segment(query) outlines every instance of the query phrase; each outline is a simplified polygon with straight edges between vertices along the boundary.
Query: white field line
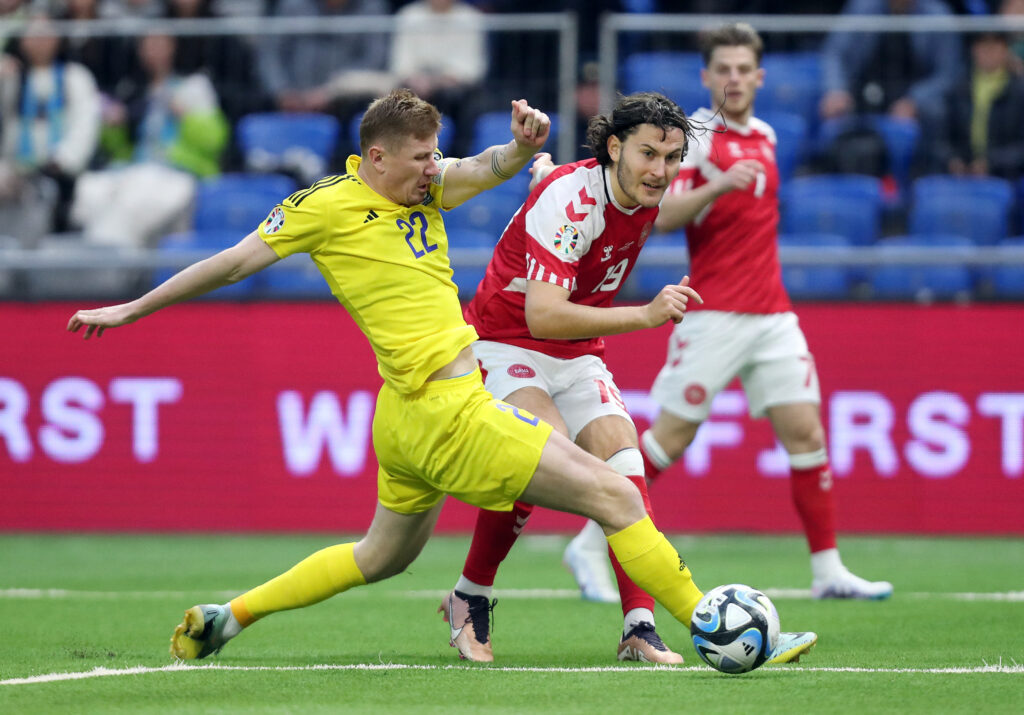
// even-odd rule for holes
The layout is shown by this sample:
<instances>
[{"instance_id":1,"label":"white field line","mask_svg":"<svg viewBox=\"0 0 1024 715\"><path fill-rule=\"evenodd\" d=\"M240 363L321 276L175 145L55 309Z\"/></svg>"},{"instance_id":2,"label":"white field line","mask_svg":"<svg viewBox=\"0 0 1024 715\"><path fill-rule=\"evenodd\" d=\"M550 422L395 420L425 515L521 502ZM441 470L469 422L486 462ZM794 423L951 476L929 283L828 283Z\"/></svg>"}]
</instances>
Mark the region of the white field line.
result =
<instances>
[{"instance_id":1,"label":"white field line","mask_svg":"<svg viewBox=\"0 0 1024 715\"><path fill-rule=\"evenodd\" d=\"M90 671L56 673L0 680L0 685L22 685L104 677L164 673L215 671L252 671L275 672L308 671L463 671L513 673L594 673L673 674L698 671L712 672L711 668L704 666L670 667L666 666L642 667L500 667L459 665L445 666L383 663L375 664L288 666L230 666L215 664L198 666L176 663L160 667L138 666L120 669L98 667ZM1004 665L1000 664L963 668L912 668L796 667L801 672L843 673L856 674L943 674L958 675L998 673L1003 674L1024 675L1024 664ZM792 672L792 667L767 668L764 672Z\"/></svg>"},{"instance_id":2,"label":"white field line","mask_svg":"<svg viewBox=\"0 0 1024 715\"><path fill-rule=\"evenodd\" d=\"M30 600L59 599L131 599L147 598L162 599L174 598L188 600L199 596L213 601L229 599L241 593L243 589L231 591L204 591L200 590L182 591L164 590L142 591L96 591L53 588L7 588L0 590L0 599L23 599ZM897 592L896 597L901 598L930 599L964 601L983 601L1024 602L1024 591L988 592ZM442 599L448 594L448 590L427 590L391 591L372 589L357 589L346 594L343 598L350 599L357 596L379 598ZM552 599L580 599L580 592L576 589L497 589L495 595L500 598L517 599L547 598ZM770 598L780 600L807 600L811 598L809 589L762 589Z\"/></svg>"}]
</instances>

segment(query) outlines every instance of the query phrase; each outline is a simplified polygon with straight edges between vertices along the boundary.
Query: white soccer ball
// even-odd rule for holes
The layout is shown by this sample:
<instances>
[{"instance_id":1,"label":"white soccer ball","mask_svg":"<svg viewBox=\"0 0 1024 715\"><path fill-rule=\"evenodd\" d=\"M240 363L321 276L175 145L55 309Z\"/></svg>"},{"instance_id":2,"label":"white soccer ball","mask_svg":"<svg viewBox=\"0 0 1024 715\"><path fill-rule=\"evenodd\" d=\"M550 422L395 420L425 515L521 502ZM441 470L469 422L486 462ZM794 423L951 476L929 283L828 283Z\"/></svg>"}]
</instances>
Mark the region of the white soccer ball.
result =
<instances>
[{"instance_id":1,"label":"white soccer ball","mask_svg":"<svg viewBox=\"0 0 1024 715\"><path fill-rule=\"evenodd\" d=\"M780 629L778 613L774 605L764 593L743 584L729 584L712 589L699 601L692 616L690 629L693 643L697 653L707 664L724 673L739 674L754 670L767 661L778 644Z\"/></svg>"}]
</instances>

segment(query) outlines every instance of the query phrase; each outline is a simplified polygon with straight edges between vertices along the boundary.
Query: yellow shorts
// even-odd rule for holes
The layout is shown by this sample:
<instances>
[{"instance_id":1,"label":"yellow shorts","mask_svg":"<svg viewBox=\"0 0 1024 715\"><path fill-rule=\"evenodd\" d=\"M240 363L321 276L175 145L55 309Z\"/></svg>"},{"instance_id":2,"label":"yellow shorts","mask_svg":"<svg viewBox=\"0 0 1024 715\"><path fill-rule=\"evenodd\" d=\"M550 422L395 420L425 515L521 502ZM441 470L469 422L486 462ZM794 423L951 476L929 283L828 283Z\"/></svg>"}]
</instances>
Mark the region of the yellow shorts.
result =
<instances>
[{"instance_id":1,"label":"yellow shorts","mask_svg":"<svg viewBox=\"0 0 1024 715\"><path fill-rule=\"evenodd\" d=\"M398 513L420 513L433 507L448 494L464 502L490 510L509 511L533 476L552 427L529 413L496 399L484 389L479 369L467 375L429 382L414 394L400 394L385 384L379 392L373 424L373 442L380 467L378 475L378 498L382 505Z\"/></svg>"}]
</instances>

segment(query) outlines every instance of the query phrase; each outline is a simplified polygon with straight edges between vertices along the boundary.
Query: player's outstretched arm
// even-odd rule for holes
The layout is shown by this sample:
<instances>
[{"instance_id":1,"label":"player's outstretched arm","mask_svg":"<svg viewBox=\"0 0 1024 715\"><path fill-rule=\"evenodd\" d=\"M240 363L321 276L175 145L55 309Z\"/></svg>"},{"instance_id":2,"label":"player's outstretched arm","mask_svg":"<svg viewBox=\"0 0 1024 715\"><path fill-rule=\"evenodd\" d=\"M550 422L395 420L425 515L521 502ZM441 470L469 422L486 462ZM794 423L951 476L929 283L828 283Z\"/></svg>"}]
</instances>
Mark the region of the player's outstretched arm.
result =
<instances>
[{"instance_id":1,"label":"player's outstretched arm","mask_svg":"<svg viewBox=\"0 0 1024 715\"><path fill-rule=\"evenodd\" d=\"M476 156L457 160L447 168L444 178L443 208L451 208L464 202L476 195L511 178L520 171L543 146L549 135L550 120L544 112L532 107L523 98L512 102L511 121L512 141L507 144L492 146Z\"/></svg>"},{"instance_id":2,"label":"player's outstretched arm","mask_svg":"<svg viewBox=\"0 0 1024 715\"><path fill-rule=\"evenodd\" d=\"M126 303L89 310L80 310L72 316L67 326L67 331L74 332L85 327L84 339L90 338L94 332L99 338L105 329L129 324L162 308L191 298L239 281L279 260L277 254L254 231L236 245L186 268L136 300Z\"/></svg>"},{"instance_id":3,"label":"player's outstretched arm","mask_svg":"<svg viewBox=\"0 0 1024 715\"><path fill-rule=\"evenodd\" d=\"M689 301L703 302L698 293L689 286L689 277L685 276L679 284L664 287L650 304L637 306L594 307L569 301L569 291L556 284L540 281L527 281L525 312L527 325L533 337L540 339L583 339L620 334L662 325L670 320L677 323L683 319Z\"/></svg>"},{"instance_id":4,"label":"player's outstretched arm","mask_svg":"<svg viewBox=\"0 0 1024 715\"><path fill-rule=\"evenodd\" d=\"M745 190L755 182L758 173L764 171L763 165L756 160L746 159L735 162L728 170L718 173L706 183L697 188L676 193L667 193L662 200L655 226L659 231L671 231L679 229L690 223L708 206L717 198L733 190Z\"/></svg>"}]
</instances>

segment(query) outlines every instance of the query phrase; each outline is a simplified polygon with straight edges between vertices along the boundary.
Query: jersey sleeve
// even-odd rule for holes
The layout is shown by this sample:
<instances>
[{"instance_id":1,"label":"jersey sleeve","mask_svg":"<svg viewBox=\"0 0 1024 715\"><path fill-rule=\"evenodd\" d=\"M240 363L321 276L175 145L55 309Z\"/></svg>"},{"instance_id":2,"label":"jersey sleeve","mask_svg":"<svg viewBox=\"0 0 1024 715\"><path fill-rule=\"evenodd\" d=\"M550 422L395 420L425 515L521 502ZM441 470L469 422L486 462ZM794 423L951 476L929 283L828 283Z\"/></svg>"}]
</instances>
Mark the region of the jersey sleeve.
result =
<instances>
[{"instance_id":1,"label":"jersey sleeve","mask_svg":"<svg viewBox=\"0 0 1024 715\"><path fill-rule=\"evenodd\" d=\"M596 204L583 187L569 175L549 184L526 211L525 224L527 251L527 279L558 283L569 289L578 273L580 258L586 254L595 234L600 233L601 227L594 225L600 222L600 212L591 210Z\"/></svg>"},{"instance_id":2,"label":"jersey sleeve","mask_svg":"<svg viewBox=\"0 0 1024 715\"><path fill-rule=\"evenodd\" d=\"M298 191L276 205L257 229L259 237L271 247L281 259L296 253L313 253L322 245L328 233L327 229L330 225L330 205L326 198L329 192L318 191L315 183L312 187Z\"/></svg>"}]
</instances>

